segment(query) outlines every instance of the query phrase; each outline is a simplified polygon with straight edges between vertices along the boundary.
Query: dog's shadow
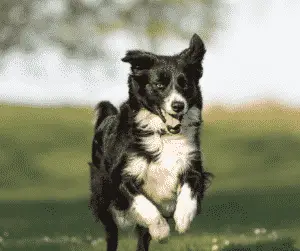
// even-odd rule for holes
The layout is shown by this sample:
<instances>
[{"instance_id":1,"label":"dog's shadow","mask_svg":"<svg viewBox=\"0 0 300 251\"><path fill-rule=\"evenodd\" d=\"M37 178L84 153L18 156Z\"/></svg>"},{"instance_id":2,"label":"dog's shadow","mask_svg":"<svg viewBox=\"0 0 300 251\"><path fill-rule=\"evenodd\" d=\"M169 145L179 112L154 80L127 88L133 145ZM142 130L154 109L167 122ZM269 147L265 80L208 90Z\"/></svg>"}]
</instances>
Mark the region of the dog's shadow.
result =
<instances>
[{"instance_id":1,"label":"dog's shadow","mask_svg":"<svg viewBox=\"0 0 300 251\"><path fill-rule=\"evenodd\" d=\"M295 245L295 241L291 239L281 239L274 241L275 240L257 242L257 243L243 245L239 244L232 244L220 250L221 251L300 251L300 249L296 248Z\"/></svg>"}]
</instances>

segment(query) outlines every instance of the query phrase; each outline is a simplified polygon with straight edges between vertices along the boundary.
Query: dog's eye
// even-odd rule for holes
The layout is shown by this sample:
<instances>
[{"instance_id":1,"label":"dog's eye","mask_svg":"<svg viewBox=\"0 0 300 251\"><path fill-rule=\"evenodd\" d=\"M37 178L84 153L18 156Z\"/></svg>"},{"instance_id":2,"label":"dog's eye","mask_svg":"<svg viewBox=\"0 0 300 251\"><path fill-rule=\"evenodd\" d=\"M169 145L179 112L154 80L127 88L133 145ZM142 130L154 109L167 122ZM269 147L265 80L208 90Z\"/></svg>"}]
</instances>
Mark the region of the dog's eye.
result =
<instances>
[{"instance_id":1,"label":"dog's eye","mask_svg":"<svg viewBox=\"0 0 300 251\"><path fill-rule=\"evenodd\" d=\"M177 80L178 85L182 88L185 89L187 88L187 82L184 76L179 76Z\"/></svg>"},{"instance_id":2,"label":"dog's eye","mask_svg":"<svg viewBox=\"0 0 300 251\"><path fill-rule=\"evenodd\" d=\"M165 86L161 83L156 83L156 87L159 89L164 89Z\"/></svg>"}]
</instances>

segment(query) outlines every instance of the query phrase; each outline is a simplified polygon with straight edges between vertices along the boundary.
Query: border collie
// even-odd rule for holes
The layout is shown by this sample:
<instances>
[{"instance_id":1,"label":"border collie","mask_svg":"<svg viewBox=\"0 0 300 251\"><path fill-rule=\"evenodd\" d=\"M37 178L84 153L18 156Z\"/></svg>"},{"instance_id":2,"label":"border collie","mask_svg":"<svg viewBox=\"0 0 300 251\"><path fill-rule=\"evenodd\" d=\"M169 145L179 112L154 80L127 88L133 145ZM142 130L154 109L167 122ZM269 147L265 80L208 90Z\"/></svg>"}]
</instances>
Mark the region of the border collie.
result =
<instances>
[{"instance_id":1,"label":"border collie","mask_svg":"<svg viewBox=\"0 0 300 251\"><path fill-rule=\"evenodd\" d=\"M211 175L203 170L200 142L200 129L202 121L201 113L202 109L202 96L198 82L202 76L202 61L206 51L203 40L195 33L191 39L189 47L178 54L171 56L164 56L138 50L128 50L122 61L131 64L131 72L128 79L129 93L129 99L121 105L119 110L107 101L100 102L97 106L97 116L95 126L95 132L92 144L92 160L90 164L91 178L91 193L90 206L97 220L101 221L105 228L107 251L116 251L118 244L118 227L126 227L135 226L138 234L138 241L137 250L142 251L148 250L151 239L161 242L168 239L170 231L168 221L174 218L176 229L179 233L186 233L193 219L200 211L200 204Z\"/></svg>"}]
</instances>

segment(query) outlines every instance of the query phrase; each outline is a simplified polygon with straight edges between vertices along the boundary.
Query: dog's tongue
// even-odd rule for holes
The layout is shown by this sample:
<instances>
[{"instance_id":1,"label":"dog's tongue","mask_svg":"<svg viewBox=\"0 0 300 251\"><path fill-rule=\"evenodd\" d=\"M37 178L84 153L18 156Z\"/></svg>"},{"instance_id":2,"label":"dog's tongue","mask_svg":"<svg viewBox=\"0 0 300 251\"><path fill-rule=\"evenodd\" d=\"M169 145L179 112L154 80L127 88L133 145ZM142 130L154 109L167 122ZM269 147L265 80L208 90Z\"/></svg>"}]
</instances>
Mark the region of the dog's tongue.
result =
<instances>
[{"instance_id":1,"label":"dog's tongue","mask_svg":"<svg viewBox=\"0 0 300 251\"><path fill-rule=\"evenodd\" d=\"M165 116L167 128L169 132L173 134L178 134L179 132L180 134L181 128L180 120L176 118L175 118L168 114L165 115Z\"/></svg>"}]
</instances>

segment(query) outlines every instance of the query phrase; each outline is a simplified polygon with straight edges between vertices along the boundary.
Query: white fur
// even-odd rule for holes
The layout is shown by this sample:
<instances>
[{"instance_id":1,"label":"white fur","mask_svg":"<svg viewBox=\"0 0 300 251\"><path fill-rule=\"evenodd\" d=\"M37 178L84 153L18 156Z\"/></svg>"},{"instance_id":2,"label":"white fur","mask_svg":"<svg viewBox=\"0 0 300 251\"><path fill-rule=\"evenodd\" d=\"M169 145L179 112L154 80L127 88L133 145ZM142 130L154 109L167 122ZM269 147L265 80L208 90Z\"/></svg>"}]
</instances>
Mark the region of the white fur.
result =
<instances>
[{"instance_id":1,"label":"white fur","mask_svg":"<svg viewBox=\"0 0 300 251\"><path fill-rule=\"evenodd\" d=\"M151 131L158 132L162 129L166 129L166 126L159 116L156 115L152 113L148 110L143 108L138 113L135 118L135 123L136 121L139 125L141 127Z\"/></svg>"},{"instance_id":2,"label":"white fur","mask_svg":"<svg viewBox=\"0 0 300 251\"><path fill-rule=\"evenodd\" d=\"M183 233L187 231L190 226L190 225L196 214L197 208L197 197L193 198L191 189L188 184L184 184L181 189L181 191L178 197L177 202L176 209L174 214L174 218L176 226L176 230L180 233Z\"/></svg>"},{"instance_id":3,"label":"white fur","mask_svg":"<svg viewBox=\"0 0 300 251\"><path fill-rule=\"evenodd\" d=\"M144 138L143 143L145 147L146 150L150 152L161 151L162 149L162 143L160 139L160 135L159 131L166 130L166 126L163 122L160 117L156 115L145 109L141 109L137 115L135 119L136 123L138 123L140 128L144 128L144 130L148 130L151 131L156 132L155 134L148 137Z\"/></svg>"},{"instance_id":4,"label":"white fur","mask_svg":"<svg viewBox=\"0 0 300 251\"><path fill-rule=\"evenodd\" d=\"M137 195L134 199L130 209L124 212L112 208L112 212L118 225L122 227L126 227L131 226L137 223L142 226L149 228L149 232L153 240L161 240L167 238L170 232L170 228L166 220L162 216L158 210L145 196L141 195Z\"/></svg>"},{"instance_id":5,"label":"white fur","mask_svg":"<svg viewBox=\"0 0 300 251\"><path fill-rule=\"evenodd\" d=\"M174 89L173 89L168 97L166 97L164 101L163 108L167 113L172 114L177 114L172 108L172 103L175 101L183 102L184 104L184 111L183 109L182 113L186 113L188 107L186 99L179 93Z\"/></svg>"},{"instance_id":6,"label":"white fur","mask_svg":"<svg viewBox=\"0 0 300 251\"><path fill-rule=\"evenodd\" d=\"M134 199L130 210L136 221L143 226L148 227L153 224L157 224L162 216L158 210L145 196L141 195L137 195Z\"/></svg>"},{"instance_id":7,"label":"white fur","mask_svg":"<svg viewBox=\"0 0 300 251\"><path fill-rule=\"evenodd\" d=\"M141 180L145 177L148 165L148 164L144 157L138 156L131 156L128 161L130 163L123 171L124 174L127 175L135 177L140 181Z\"/></svg>"},{"instance_id":8,"label":"white fur","mask_svg":"<svg viewBox=\"0 0 300 251\"><path fill-rule=\"evenodd\" d=\"M158 160L154 162L150 163L145 174L144 181L143 190L147 196L151 198L158 206L165 216L167 216L173 212L175 208L177 194L177 190L179 183L179 175L182 174L189 165L189 160L188 156L189 152L193 151L194 147L189 143L184 135L168 135L168 134L161 137L161 141L163 146Z\"/></svg>"},{"instance_id":9,"label":"white fur","mask_svg":"<svg viewBox=\"0 0 300 251\"><path fill-rule=\"evenodd\" d=\"M110 209L111 212L115 220L115 222L120 228L125 229L131 227L135 225L134 219L133 219L132 215L129 214L128 211L117 210L116 208L112 206Z\"/></svg>"}]
</instances>

